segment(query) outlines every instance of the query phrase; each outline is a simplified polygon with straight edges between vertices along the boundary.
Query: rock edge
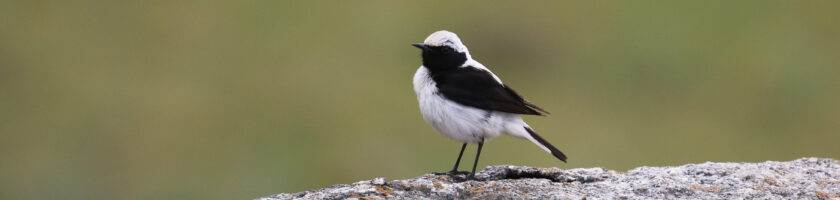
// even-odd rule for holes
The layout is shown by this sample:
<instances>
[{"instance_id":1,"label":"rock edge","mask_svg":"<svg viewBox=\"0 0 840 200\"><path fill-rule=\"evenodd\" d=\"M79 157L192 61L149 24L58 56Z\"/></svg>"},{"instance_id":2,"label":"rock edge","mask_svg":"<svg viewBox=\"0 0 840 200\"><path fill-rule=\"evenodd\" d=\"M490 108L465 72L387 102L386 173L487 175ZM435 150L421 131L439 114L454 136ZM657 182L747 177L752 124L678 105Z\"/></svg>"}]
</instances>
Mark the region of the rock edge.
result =
<instances>
[{"instance_id":1,"label":"rock edge","mask_svg":"<svg viewBox=\"0 0 840 200\"><path fill-rule=\"evenodd\" d=\"M586 199L731 199L840 199L840 164L837 160L825 158L803 158L786 162L769 161L758 163L718 163L710 162L672 167L641 167L624 172L620 172L599 168L580 168L576 169L540 168L516 166L489 166L476 175L476 180L463 180L462 176L453 177L428 174L411 179L387 181L383 178L361 181L349 185L341 184L326 188L295 193L279 194L258 198L262 200L291 199L346 199L350 198L367 199Z\"/></svg>"}]
</instances>

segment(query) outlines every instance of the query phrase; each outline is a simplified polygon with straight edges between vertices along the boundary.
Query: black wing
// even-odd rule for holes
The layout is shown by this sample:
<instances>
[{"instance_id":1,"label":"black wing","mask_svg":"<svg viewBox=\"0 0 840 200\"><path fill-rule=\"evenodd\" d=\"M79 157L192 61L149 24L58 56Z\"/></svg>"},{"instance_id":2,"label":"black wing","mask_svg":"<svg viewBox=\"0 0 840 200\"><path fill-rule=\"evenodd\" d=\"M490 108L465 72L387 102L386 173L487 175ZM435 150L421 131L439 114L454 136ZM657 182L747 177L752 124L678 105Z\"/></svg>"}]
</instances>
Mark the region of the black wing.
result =
<instances>
[{"instance_id":1,"label":"black wing","mask_svg":"<svg viewBox=\"0 0 840 200\"><path fill-rule=\"evenodd\" d=\"M440 93L445 97L458 103L469 106L490 110L512 113L534 115L541 115L548 114L548 112L527 101L519 95L512 89L496 81L490 73L486 71L472 67L462 67L455 69L436 73L432 73L432 78L436 83Z\"/></svg>"}]
</instances>

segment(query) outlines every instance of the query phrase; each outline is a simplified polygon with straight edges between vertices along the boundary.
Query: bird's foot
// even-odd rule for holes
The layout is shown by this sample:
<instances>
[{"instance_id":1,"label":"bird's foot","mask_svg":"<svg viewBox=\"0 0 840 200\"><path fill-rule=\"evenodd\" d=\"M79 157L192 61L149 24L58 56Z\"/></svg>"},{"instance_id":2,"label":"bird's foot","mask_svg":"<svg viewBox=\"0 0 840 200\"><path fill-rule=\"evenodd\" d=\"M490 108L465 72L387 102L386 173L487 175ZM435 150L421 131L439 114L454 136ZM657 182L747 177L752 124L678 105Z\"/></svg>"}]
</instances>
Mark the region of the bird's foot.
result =
<instances>
[{"instance_id":1,"label":"bird's foot","mask_svg":"<svg viewBox=\"0 0 840 200\"><path fill-rule=\"evenodd\" d=\"M467 171L450 171L448 172L437 172L433 173L436 175L440 175L447 176L453 180L457 182L460 182L473 180L477 180L474 173Z\"/></svg>"}]
</instances>

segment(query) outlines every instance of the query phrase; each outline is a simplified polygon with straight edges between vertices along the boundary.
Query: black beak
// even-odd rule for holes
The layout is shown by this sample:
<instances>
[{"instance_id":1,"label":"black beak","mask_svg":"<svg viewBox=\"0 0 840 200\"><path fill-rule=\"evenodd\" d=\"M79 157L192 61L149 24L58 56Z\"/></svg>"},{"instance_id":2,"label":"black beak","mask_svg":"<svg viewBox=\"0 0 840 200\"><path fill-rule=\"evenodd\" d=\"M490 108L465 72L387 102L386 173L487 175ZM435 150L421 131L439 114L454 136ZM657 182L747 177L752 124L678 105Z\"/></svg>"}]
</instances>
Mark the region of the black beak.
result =
<instances>
[{"instance_id":1,"label":"black beak","mask_svg":"<svg viewBox=\"0 0 840 200\"><path fill-rule=\"evenodd\" d=\"M412 45L412 46L422 49L423 51L427 51L432 50L429 47L422 43L415 43L413 44Z\"/></svg>"}]
</instances>

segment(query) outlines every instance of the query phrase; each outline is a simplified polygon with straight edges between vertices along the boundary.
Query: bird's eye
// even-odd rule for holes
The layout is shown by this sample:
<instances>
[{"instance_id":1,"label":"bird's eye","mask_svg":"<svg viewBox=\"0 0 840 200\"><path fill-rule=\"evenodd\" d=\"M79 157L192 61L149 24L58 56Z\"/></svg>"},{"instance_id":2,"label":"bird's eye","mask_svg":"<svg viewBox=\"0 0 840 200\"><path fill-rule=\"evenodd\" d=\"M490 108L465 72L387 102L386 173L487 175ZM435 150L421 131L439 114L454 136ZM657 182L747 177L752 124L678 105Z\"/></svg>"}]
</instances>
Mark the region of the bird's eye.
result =
<instances>
[{"instance_id":1,"label":"bird's eye","mask_svg":"<svg viewBox=\"0 0 840 200\"><path fill-rule=\"evenodd\" d=\"M453 49L448 47L445 47L441 49L442 53L447 54L452 53L454 50Z\"/></svg>"}]
</instances>

